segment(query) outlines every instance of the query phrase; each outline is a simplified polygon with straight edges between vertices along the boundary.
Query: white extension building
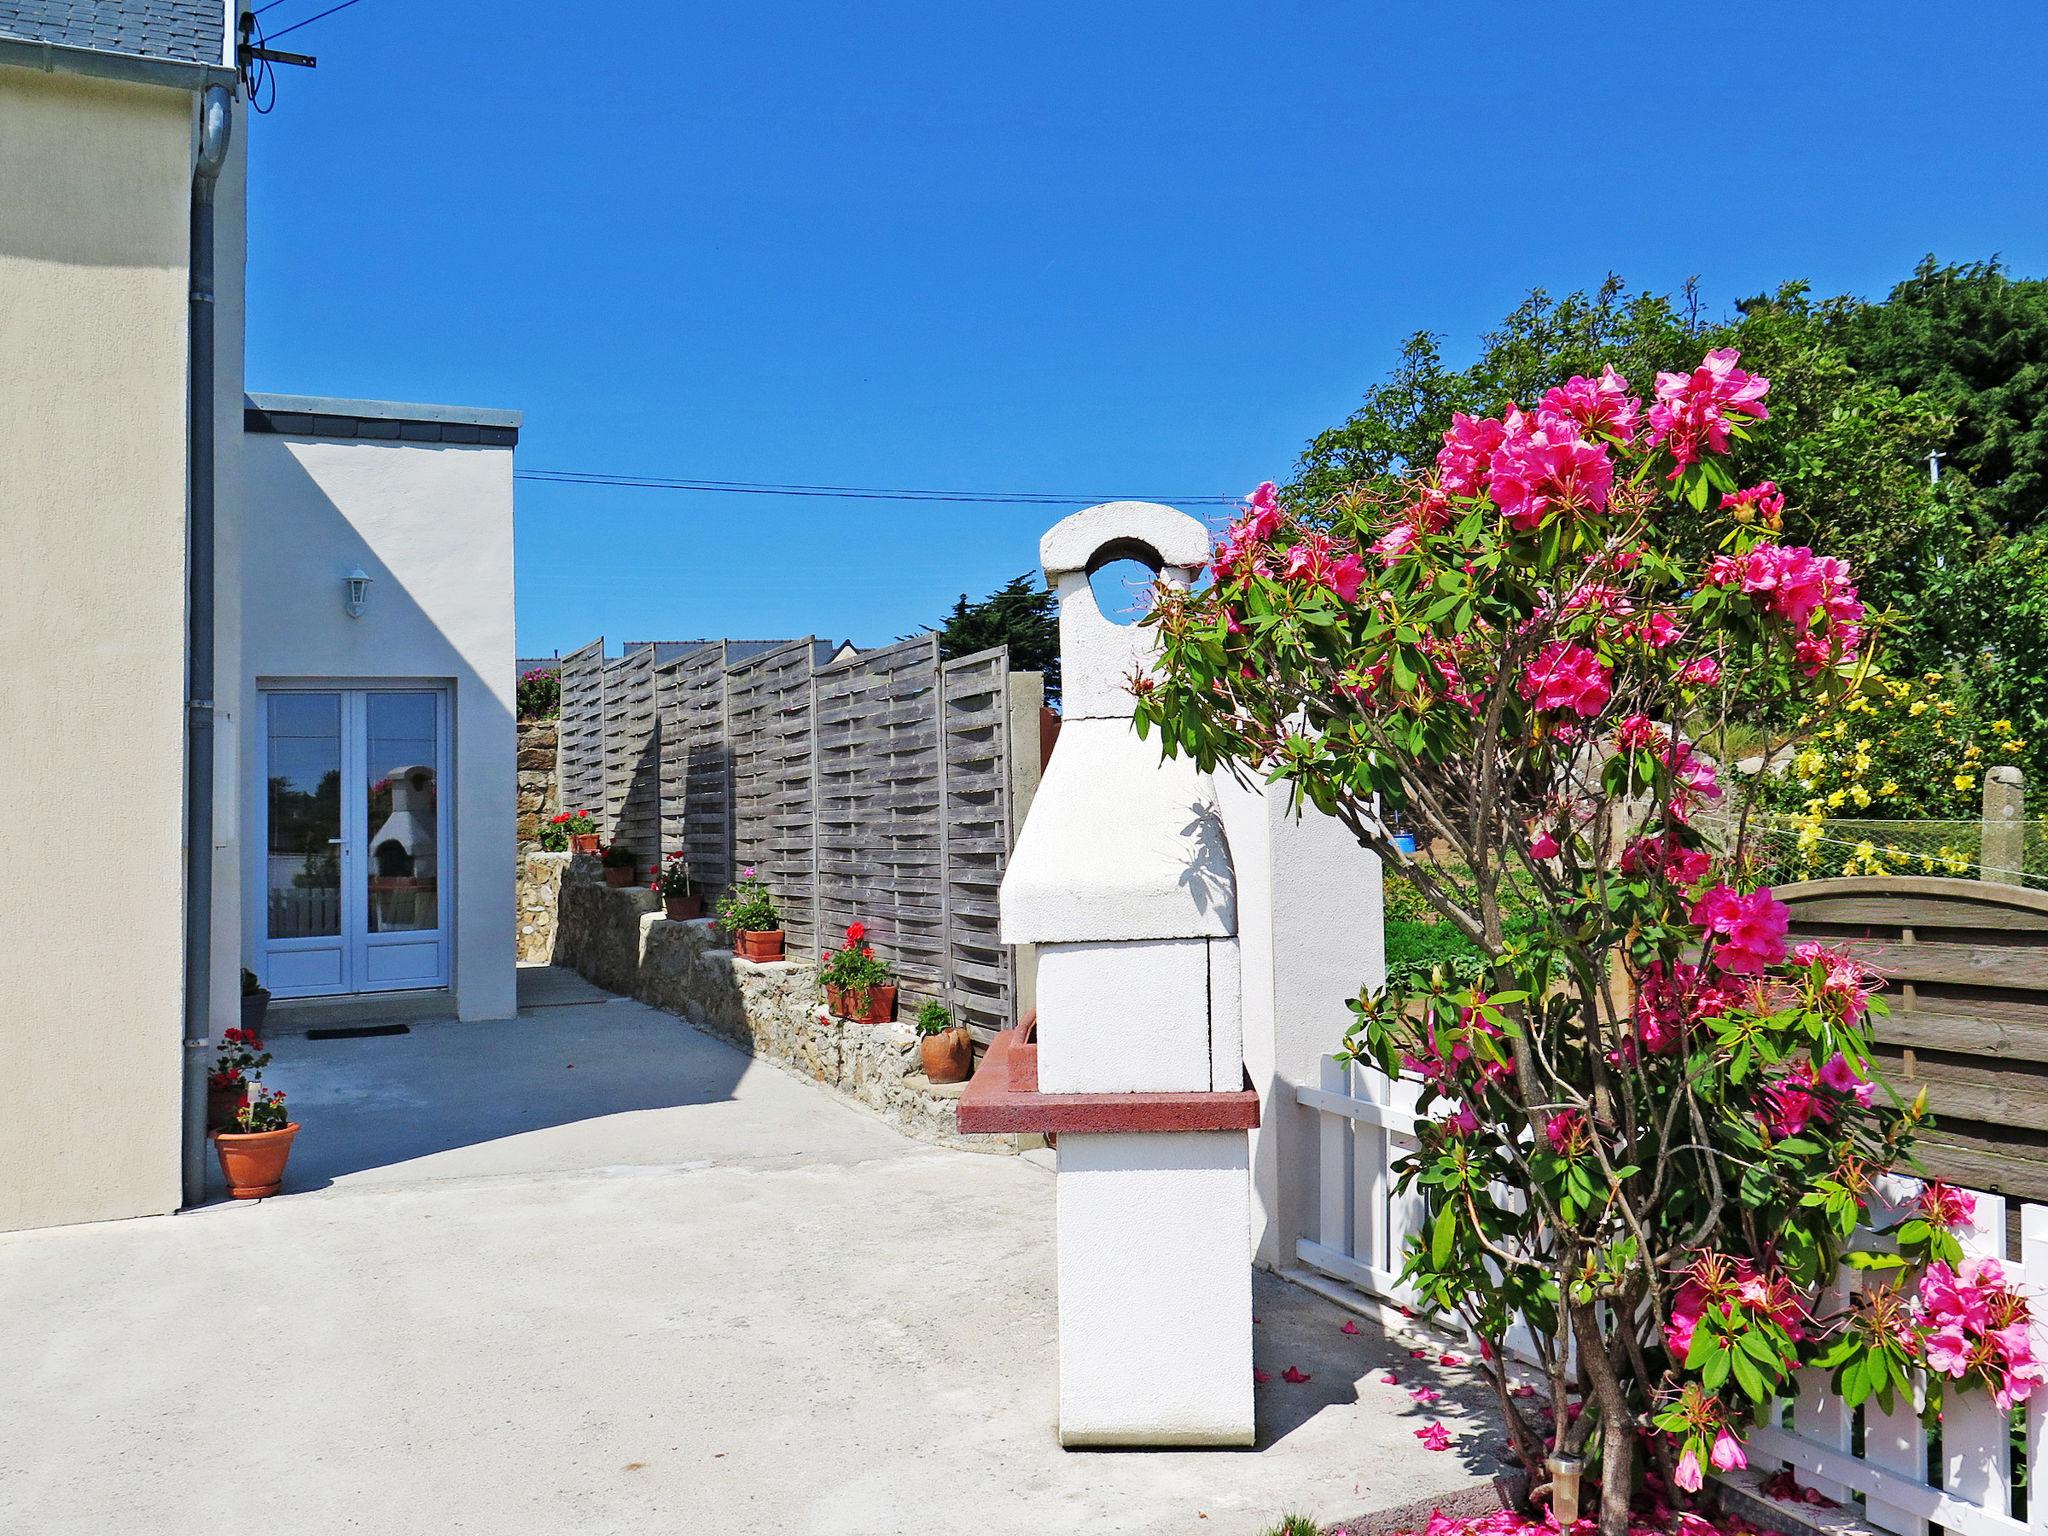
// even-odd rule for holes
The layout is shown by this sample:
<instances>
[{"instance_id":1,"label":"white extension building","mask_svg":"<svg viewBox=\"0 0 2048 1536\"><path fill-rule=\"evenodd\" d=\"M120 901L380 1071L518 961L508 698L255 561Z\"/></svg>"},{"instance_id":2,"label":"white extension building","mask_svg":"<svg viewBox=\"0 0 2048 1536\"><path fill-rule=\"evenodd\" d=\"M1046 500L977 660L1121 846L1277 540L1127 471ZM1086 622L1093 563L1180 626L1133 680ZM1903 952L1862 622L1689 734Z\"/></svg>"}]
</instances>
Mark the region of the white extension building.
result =
<instances>
[{"instance_id":1,"label":"white extension building","mask_svg":"<svg viewBox=\"0 0 2048 1536\"><path fill-rule=\"evenodd\" d=\"M514 1012L515 776L512 469L518 412L252 394L244 408L241 728L242 934L246 961L278 999L446 989L461 1018L502 1018Z\"/></svg>"}]
</instances>

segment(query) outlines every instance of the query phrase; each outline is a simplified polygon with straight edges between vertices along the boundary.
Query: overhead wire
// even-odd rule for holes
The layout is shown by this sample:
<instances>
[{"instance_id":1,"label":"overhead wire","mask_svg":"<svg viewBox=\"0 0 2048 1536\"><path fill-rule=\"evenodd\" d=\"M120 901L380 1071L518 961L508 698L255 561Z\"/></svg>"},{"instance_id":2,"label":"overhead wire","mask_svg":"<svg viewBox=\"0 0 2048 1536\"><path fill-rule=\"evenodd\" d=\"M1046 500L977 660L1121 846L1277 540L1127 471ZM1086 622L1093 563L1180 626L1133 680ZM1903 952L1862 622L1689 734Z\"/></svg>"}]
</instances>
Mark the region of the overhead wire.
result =
<instances>
[{"instance_id":1,"label":"overhead wire","mask_svg":"<svg viewBox=\"0 0 2048 1536\"><path fill-rule=\"evenodd\" d=\"M1173 496L1097 495L1043 491L984 491L905 487L884 487L807 483L755 482L538 468L516 470L513 478L540 483L758 496L997 505L1085 505L1114 500L1146 500L1178 505L1237 505L1241 497L1212 494Z\"/></svg>"}]
</instances>

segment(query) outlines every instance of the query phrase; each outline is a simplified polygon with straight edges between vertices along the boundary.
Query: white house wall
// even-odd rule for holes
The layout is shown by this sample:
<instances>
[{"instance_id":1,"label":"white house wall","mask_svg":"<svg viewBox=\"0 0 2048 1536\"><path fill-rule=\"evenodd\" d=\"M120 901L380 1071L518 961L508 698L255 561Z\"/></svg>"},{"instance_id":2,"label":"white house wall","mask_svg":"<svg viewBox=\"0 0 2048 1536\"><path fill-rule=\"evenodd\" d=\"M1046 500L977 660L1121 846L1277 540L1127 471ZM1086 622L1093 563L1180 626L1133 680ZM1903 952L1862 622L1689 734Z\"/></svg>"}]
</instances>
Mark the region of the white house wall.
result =
<instances>
[{"instance_id":1,"label":"white house wall","mask_svg":"<svg viewBox=\"0 0 2048 1536\"><path fill-rule=\"evenodd\" d=\"M243 443L248 535L242 565L244 631L241 747L247 840L255 848L254 818L261 804L259 683L299 680L437 682L450 689L453 864L452 977L458 1012L465 1019L505 1018L515 1010L515 772L512 452L507 448L407 442L314 439L250 432ZM343 578L358 565L373 578L364 615L352 619L343 608ZM252 899L243 904L243 950L252 957L263 953L265 903ZM259 873L249 866L242 879L260 886Z\"/></svg>"}]
</instances>

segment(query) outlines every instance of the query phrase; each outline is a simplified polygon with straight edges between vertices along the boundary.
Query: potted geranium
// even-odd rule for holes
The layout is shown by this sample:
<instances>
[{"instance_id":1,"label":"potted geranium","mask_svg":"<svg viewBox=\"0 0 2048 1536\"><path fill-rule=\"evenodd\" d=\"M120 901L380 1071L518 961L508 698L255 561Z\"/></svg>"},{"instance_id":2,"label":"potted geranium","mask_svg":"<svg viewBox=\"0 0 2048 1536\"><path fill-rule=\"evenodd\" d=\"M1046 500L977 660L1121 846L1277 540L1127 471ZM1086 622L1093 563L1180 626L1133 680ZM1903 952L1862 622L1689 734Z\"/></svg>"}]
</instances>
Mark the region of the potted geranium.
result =
<instances>
[{"instance_id":1,"label":"potted geranium","mask_svg":"<svg viewBox=\"0 0 2048 1536\"><path fill-rule=\"evenodd\" d=\"M702 895L694 891L689 873L686 852L679 851L669 855L649 886L663 898L665 916L671 921L682 921L701 917L703 909Z\"/></svg>"},{"instance_id":2,"label":"potted geranium","mask_svg":"<svg viewBox=\"0 0 2048 1536\"><path fill-rule=\"evenodd\" d=\"M229 1129L242 1105L255 1076L272 1058L255 1032L248 1029L229 1028L222 1033L215 1063L208 1073L207 1090L206 1129L209 1133Z\"/></svg>"},{"instance_id":3,"label":"potted geranium","mask_svg":"<svg viewBox=\"0 0 2048 1536\"><path fill-rule=\"evenodd\" d=\"M594 853L599 851L600 839L595 819L589 811L580 809L573 811L565 811L551 818L550 826L563 839L567 850L573 853Z\"/></svg>"},{"instance_id":4,"label":"potted geranium","mask_svg":"<svg viewBox=\"0 0 2048 1536\"><path fill-rule=\"evenodd\" d=\"M736 956L758 962L775 962L783 960L785 938L779 913L766 884L758 878L754 867L748 866L741 871L742 877L718 903L718 920L723 931L731 937Z\"/></svg>"},{"instance_id":5,"label":"potted geranium","mask_svg":"<svg viewBox=\"0 0 2048 1536\"><path fill-rule=\"evenodd\" d=\"M277 1194L281 1187L283 1174L299 1125L289 1120L282 1091L272 1091L255 1084L251 1093L236 1112L233 1129L217 1133L213 1139L224 1178L233 1199L255 1199Z\"/></svg>"},{"instance_id":6,"label":"potted geranium","mask_svg":"<svg viewBox=\"0 0 2048 1536\"><path fill-rule=\"evenodd\" d=\"M602 847L599 852L607 885L614 887L625 887L634 883L637 875L637 856L629 846L613 843Z\"/></svg>"},{"instance_id":7,"label":"potted geranium","mask_svg":"<svg viewBox=\"0 0 2048 1536\"><path fill-rule=\"evenodd\" d=\"M261 1034L271 994L250 969L243 967L241 971L241 1024L243 1032Z\"/></svg>"},{"instance_id":8,"label":"potted geranium","mask_svg":"<svg viewBox=\"0 0 2048 1536\"><path fill-rule=\"evenodd\" d=\"M830 1010L836 1016L856 1023L887 1023L895 1017L897 987L892 968L874 955L864 924L855 921L846 930L841 948L823 952L820 978Z\"/></svg>"},{"instance_id":9,"label":"potted geranium","mask_svg":"<svg viewBox=\"0 0 2048 1536\"><path fill-rule=\"evenodd\" d=\"M966 1081L972 1069L972 1039L967 1027L956 1023L945 1006L935 1000L928 1000L922 1005L915 1022L923 1069L930 1083L942 1084Z\"/></svg>"}]
</instances>

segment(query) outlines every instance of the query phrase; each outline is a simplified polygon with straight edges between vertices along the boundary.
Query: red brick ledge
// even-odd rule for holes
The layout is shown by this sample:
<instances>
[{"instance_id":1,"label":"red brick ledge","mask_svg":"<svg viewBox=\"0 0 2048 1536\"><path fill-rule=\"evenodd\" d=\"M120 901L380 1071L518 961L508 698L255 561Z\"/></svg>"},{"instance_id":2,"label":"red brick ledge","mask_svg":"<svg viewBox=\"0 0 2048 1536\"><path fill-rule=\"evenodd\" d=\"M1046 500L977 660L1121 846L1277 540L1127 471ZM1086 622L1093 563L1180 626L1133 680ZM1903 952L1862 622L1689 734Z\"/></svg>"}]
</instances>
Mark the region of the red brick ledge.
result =
<instances>
[{"instance_id":1,"label":"red brick ledge","mask_svg":"<svg viewBox=\"0 0 2048 1536\"><path fill-rule=\"evenodd\" d=\"M1247 1077L1245 1089L1234 1092L1151 1092L1050 1094L1038 1092L1035 1014L1018 1027L996 1035L955 1108L958 1130L972 1134L1031 1133L1149 1133L1256 1129L1260 1122L1260 1102Z\"/></svg>"}]
</instances>

